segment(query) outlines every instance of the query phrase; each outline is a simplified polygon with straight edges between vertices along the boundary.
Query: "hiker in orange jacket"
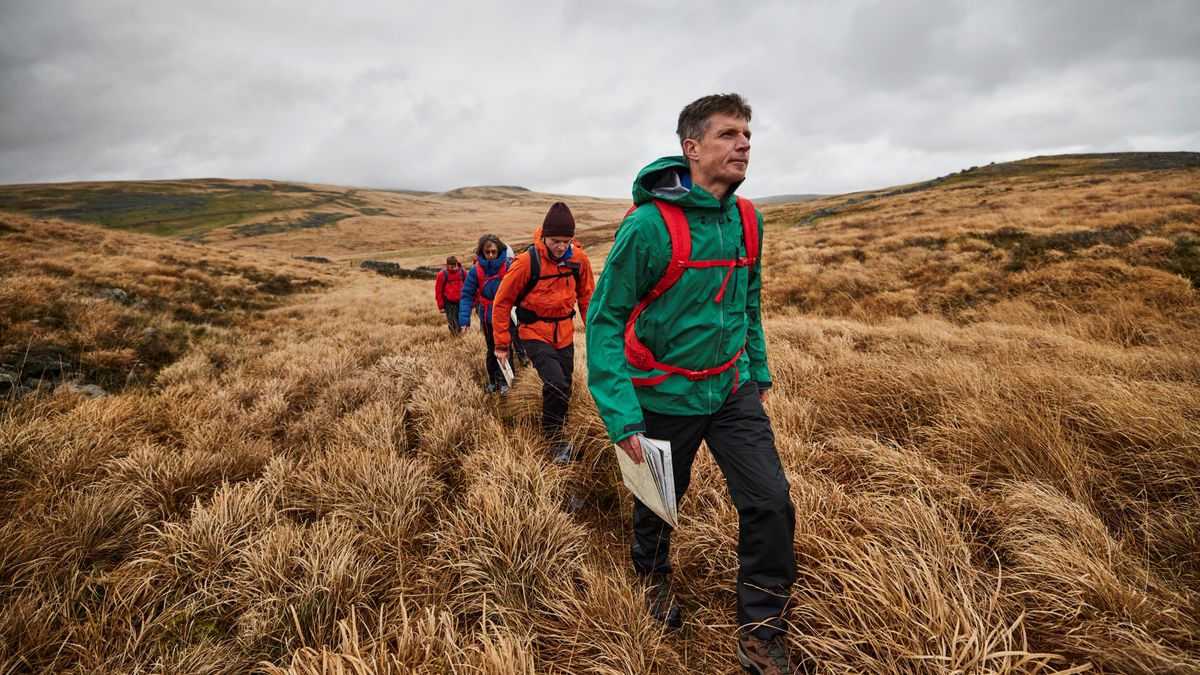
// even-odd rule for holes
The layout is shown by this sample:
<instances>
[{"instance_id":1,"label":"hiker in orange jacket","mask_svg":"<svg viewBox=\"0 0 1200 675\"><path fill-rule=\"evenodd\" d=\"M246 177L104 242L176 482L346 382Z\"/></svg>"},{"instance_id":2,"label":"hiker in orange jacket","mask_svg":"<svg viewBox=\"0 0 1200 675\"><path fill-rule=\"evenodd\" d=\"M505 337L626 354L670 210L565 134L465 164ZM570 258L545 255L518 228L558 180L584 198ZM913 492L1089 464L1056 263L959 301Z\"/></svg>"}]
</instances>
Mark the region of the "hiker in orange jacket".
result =
<instances>
[{"instance_id":1,"label":"hiker in orange jacket","mask_svg":"<svg viewBox=\"0 0 1200 675\"><path fill-rule=\"evenodd\" d=\"M502 363L507 362L510 350L510 308L515 306L519 324L519 338L543 382L543 409L541 423L543 434L550 443L555 461L562 464L571 461L573 446L563 433L571 389L574 364L574 320L577 305L580 318L586 317L589 302L594 289L594 280L590 259L574 240L575 221L566 203L556 202L549 209L542 225L534 234L534 244L514 259L496 294L492 316L496 359Z\"/></svg>"},{"instance_id":2,"label":"hiker in orange jacket","mask_svg":"<svg viewBox=\"0 0 1200 675\"><path fill-rule=\"evenodd\" d=\"M458 317L459 313L459 306L465 274L456 256L449 256L446 260L446 266L438 272L435 283L435 297L439 311L445 314L451 335L455 336L459 335Z\"/></svg>"}]
</instances>

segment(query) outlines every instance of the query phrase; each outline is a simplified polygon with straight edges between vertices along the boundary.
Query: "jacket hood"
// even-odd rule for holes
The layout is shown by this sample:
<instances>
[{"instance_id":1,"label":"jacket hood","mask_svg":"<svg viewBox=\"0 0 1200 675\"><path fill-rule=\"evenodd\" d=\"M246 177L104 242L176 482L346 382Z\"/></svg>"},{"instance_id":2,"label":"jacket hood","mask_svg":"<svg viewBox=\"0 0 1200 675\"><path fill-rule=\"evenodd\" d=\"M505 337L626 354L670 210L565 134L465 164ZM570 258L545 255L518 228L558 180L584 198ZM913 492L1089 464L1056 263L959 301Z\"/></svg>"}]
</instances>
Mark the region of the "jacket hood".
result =
<instances>
[{"instance_id":1,"label":"jacket hood","mask_svg":"<svg viewBox=\"0 0 1200 675\"><path fill-rule=\"evenodd\" d=\"M638 206L658 198L682 207L705 208L720 208L722 204L719 196L714 196L703 188L692 184L688 166L684 156L667 156L655 160L640 171L633 184L632 192L634 204ZM744 180L730 186L730 196L734 193Z\"/></svg>"}]
</instances>

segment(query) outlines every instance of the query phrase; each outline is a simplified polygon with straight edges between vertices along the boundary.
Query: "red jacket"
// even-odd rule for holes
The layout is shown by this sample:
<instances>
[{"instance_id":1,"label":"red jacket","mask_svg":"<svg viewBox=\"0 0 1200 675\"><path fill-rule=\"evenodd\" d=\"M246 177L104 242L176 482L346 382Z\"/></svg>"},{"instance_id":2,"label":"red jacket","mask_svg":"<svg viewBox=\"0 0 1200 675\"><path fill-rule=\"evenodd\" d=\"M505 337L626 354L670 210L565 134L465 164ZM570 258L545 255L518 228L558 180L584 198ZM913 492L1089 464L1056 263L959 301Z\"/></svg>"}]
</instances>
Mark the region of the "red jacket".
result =
<instances>
[{"instance_id":1,"label":"red jacket","mask_svg":"<svg viewBox=\"0 0 1200 675\"><path fill-rule=\"evenodd\" d=\"M465 274L461 266L452 271L444 268L437 274L435 285L435 295L439 311L444 311L444 305L447 301L455 303L460 301Z\"/></svg>"}]
</instances>

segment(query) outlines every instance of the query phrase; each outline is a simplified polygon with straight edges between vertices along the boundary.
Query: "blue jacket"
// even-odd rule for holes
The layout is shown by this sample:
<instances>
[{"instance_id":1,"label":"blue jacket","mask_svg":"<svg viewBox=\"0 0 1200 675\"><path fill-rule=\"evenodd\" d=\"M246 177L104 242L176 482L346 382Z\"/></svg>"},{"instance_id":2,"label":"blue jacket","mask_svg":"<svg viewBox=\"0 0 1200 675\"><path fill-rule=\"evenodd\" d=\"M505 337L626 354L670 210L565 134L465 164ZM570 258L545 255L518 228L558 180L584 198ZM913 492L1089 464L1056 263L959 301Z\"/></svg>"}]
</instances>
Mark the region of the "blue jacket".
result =
<instances>
[{"instance_id":1,"label":"blue jacket","mask_svg":"<svg viewBox=\"0 0 1200 675\"><path fill-rule=\"evenodd\" d=\"M462 297L459 307L459 316L458 321L460 326L469 326L471 319L471 309L475 304L479 282L477 265L472 265L467 273L462 290ZM507 258L498 258L491 260L481 258L477 261L483 268L484 276L489 277L499 274L502 266L505 270L510 266L511 260ZM494 298L502 280L498 278L489 281L483 285L482 296L490 300ZM491 305L484 305L480 303L479 308L481 320L490 324L492 319L491 314Z\"/></svg>"}]
</instances>

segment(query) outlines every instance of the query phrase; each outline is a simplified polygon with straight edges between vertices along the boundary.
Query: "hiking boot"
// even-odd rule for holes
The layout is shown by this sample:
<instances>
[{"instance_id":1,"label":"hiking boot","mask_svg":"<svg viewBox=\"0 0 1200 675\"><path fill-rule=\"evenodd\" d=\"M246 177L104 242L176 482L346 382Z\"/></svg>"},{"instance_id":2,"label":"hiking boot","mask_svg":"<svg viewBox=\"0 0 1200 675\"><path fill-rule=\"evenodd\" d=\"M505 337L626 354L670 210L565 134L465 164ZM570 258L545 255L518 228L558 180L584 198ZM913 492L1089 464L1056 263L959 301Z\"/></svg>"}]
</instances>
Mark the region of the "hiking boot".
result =
<instances>
[{"instance_id":1,"label":"hiking boot","mask_svg":"<svg viewBox=\"0 0 1200 675\"><path fill-rule=\"evenodd\" d=\"M760 675L788 675L811 672L808 662L797 662L792 660L788 650L785 637L781 634L767 641L748 632L739 632L737 653L739 661L748 672Z\"/></svg>"},{"instance_id":2,"label":"hiking boot","mask_svg":"<svg viewBox=\"0 0 1200 675\"><path fill-rule=\"evenodd\" d=\"M649 613L652 618L670 628L678 628L682 626L682 612L674 593L670 574L653 573L642 576L641 580L645 593Z\"/></svg>"},{"instance_id":3,"label":"hiking boot","mask_svg":"<svg viewBox=\"0 0 1200 675\"><path fill-rule=\"evenodd\" d=\"M505 395L509 393L511 387L505 383L501 383L498 390L501 395Z\"/></svg>"},{"instance_id":4,"label":"hiking boot","mask_svg":"<svg viewBox=\"0 0 1200 675\"><path fill-rule=\"evenodd\" d=\"M490 383L486 388L485 393L490 394L494 393L498 391L498 386L494 383Z\"/></svg>"},{"instance_id":5,"label":"hiking boot","mask_svg":"<svg viewBox=\"0 0 1200 675\"><path fill-rule=\"evenodd\" d=\"M561 445L556 446L551 450L554 463L560 466L565 466L571 462L574 454L574 448L572 443L568 442Z\"/></svg>"}]
</instances>

